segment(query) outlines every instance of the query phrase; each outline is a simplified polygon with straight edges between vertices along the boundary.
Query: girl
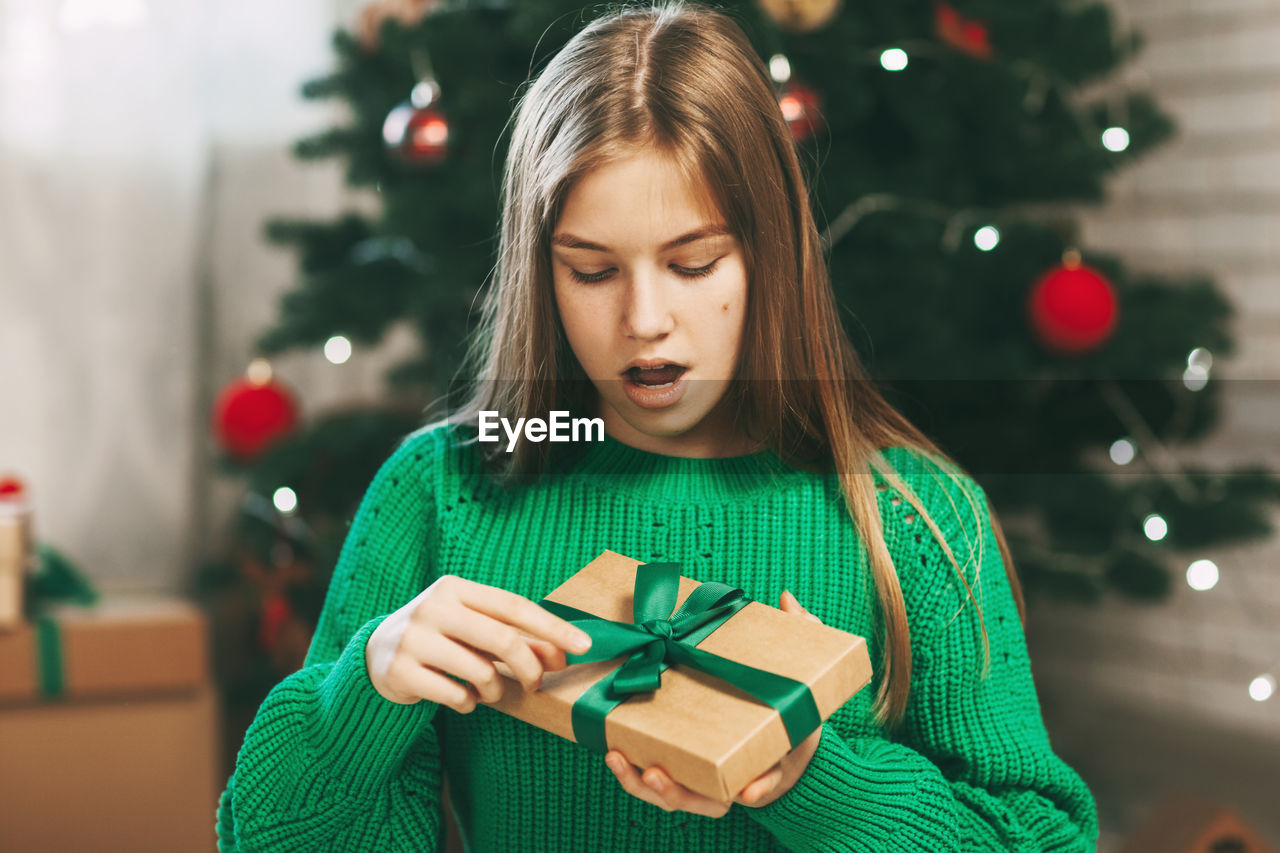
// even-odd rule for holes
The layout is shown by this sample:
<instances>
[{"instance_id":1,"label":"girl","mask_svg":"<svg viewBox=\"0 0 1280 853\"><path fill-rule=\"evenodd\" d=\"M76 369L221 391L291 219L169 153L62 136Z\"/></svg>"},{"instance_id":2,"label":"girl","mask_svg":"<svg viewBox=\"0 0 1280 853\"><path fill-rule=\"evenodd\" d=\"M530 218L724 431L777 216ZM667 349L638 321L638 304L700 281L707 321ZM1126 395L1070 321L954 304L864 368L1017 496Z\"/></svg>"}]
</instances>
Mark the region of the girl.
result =
<instances>
[{"instance_id":1,"label":"girl","mask_svg":"<svg viewBox=\"0 0 1280 853\"><path fill-rule=\"evenodd\" d=\"M448 777L454 814L468 847L475 850L1024 851L1096 849L1095 801L1078 775L1053 753L1041 717L1024 639L1019 584L982 490L872 389L840 325L800 166L766 69L736 22L715 10L671 3L616 12L589 24L556 55L520 99L505 171L500 259L473 350L477 390L451 418L409 435L377 473L349 531L305 666L271 691L250 728L217 812L221 850L424 850L443 846L442 783ZM726 807L685 790L658 767L637 768L615 749L606 757L488 708L502 692L498 661L531 690L586 637L534 603L606 548L646 561L678 561L687 577L739 586L751 597L807 614L868 640L874 681ZM547 419L554 410L598 416L604 425L599 442L477 441L480 413Z\"/></svg>"}]
</instances>

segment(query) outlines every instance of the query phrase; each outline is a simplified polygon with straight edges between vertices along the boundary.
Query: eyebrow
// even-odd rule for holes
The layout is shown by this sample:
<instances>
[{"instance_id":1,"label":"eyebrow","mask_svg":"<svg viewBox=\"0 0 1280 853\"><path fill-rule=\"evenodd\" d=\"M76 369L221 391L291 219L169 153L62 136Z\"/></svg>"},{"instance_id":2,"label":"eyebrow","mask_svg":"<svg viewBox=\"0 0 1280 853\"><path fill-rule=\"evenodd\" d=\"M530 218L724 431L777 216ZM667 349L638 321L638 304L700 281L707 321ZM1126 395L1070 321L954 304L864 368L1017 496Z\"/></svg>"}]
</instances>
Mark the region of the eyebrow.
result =
<instances>
[{"instance_id":1,"label":"eyebrow","mask_svg":"<svg viewBox=\"0 0 1280 853\"><path fill-rule=\"evenodd\" d=\"M692 242L716 236L725 236L731 233L727 226L720 224L705 226L669 241L660 247L663 252ZM567 233L562 233L553 236L552 243L566 248L579 249L607 252L608 248Z\"/></svg>"}]
</instances>

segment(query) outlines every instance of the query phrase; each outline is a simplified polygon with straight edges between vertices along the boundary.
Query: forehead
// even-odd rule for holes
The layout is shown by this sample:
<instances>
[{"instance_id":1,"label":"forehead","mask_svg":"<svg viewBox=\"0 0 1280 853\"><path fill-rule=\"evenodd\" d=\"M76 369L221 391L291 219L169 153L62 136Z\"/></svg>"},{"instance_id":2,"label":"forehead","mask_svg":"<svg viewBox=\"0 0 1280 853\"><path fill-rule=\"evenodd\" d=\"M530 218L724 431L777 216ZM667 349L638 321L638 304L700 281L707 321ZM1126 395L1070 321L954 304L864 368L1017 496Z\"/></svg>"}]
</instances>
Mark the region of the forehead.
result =
<instances>
[{"instance_id":1,"label":"forehead","mask_svg":"<svg viewBox=\"0 0 1280 853\"><path fill-rule=\"evenodd\" d=\"M680 226L719 223L722 218L717 208L710 185L700 174L690 180L673 157L656 149L644 148L608 162L587 173L576 182L566 198L557 227L576 231L607 229L626 232L636 228L653 228L664 225L660 230L670 230Z\"/></svg>"}]
</instances>

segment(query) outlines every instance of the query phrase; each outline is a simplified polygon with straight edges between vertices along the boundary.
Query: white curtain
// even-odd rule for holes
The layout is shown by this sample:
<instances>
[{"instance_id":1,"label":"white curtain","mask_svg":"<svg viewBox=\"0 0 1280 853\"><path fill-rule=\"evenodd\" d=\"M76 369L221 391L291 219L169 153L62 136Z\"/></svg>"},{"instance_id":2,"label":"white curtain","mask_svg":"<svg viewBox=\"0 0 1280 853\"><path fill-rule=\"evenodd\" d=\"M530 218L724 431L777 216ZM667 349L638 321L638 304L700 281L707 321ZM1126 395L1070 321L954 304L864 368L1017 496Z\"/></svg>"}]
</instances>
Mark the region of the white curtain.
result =
<instances>
[{"instance_id":1,"label":"white curtain","mask_svg":"<svg viewBox=\"0 0 1280 853\"><path fill-rule=\"evenodd\" d=\"M193 568L222 544L241 486L209 471L213 445L207 419L213 395L246 367L254 340L274 318L278 297L296 275L293 256L264 244L260 231L267 216L284 213L323 217L370 200L352 197L342 184L340 164L300 164L288 152L293 140L341 119L337 106L302 101L299 84L332 68L331 29L354 19L357 2L285 0L0 0L0 472L17 472L31 489L36 538L63 551L104 590L177 591L189 586ZM309 415L331 403L377 395L388 346L335 367L313 352L278 359L276 375L296 389Z\"/></svg>"}]
</instances>

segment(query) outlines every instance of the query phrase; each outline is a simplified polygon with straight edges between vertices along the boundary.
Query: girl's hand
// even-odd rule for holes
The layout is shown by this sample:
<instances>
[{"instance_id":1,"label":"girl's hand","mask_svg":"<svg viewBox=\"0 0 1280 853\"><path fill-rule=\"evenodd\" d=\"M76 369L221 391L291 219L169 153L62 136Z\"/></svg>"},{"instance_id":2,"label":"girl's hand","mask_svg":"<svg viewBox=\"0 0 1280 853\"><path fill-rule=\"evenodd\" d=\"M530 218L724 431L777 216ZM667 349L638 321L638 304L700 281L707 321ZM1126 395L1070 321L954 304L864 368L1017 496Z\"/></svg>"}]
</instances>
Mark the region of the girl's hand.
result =
<instances>
[{"instance_id":1,"label":"girl's hand","mask_svg":"<svg viewBox=\"0 0 1280 853\"><path fill-rule=\"evenodd\" d=\"M387 617L371 635L364 651L370 680L380 696L398 704L413 704L424 699L448 706L461 713L473 712L478 701L495 702L502 696L503 684L493 661L501 660L516 679L529 690L539 689L544 671L564 669L566 665L565 651L583 653L590 647L590 636L521 595L448 574L438 579L411 601ZM520 630L531 634L533 639L521 635Z\"/></svg>"},{"instance_id":2,"label":"girl's hand","mask_svg":"<svg viewBox=\"0 0 1280 853\"><path fill-rule=\"evenodd\" d=\"M675 782L660 768L655 766L644 771L628 762L619 750L610 750L606 757L606 762L627 792L666 811L680 810L715 818L724 817L730 806L693 792ZM822 732L821 726L770 769L745 787L734 801L752 807L761 807L772 803L791 789L804 772L817 748ZM821 622L801 606L790 592L784 592L780 598L780 608L785 611L805 616L814 622Z\"/></svg>"}]
</instances>

